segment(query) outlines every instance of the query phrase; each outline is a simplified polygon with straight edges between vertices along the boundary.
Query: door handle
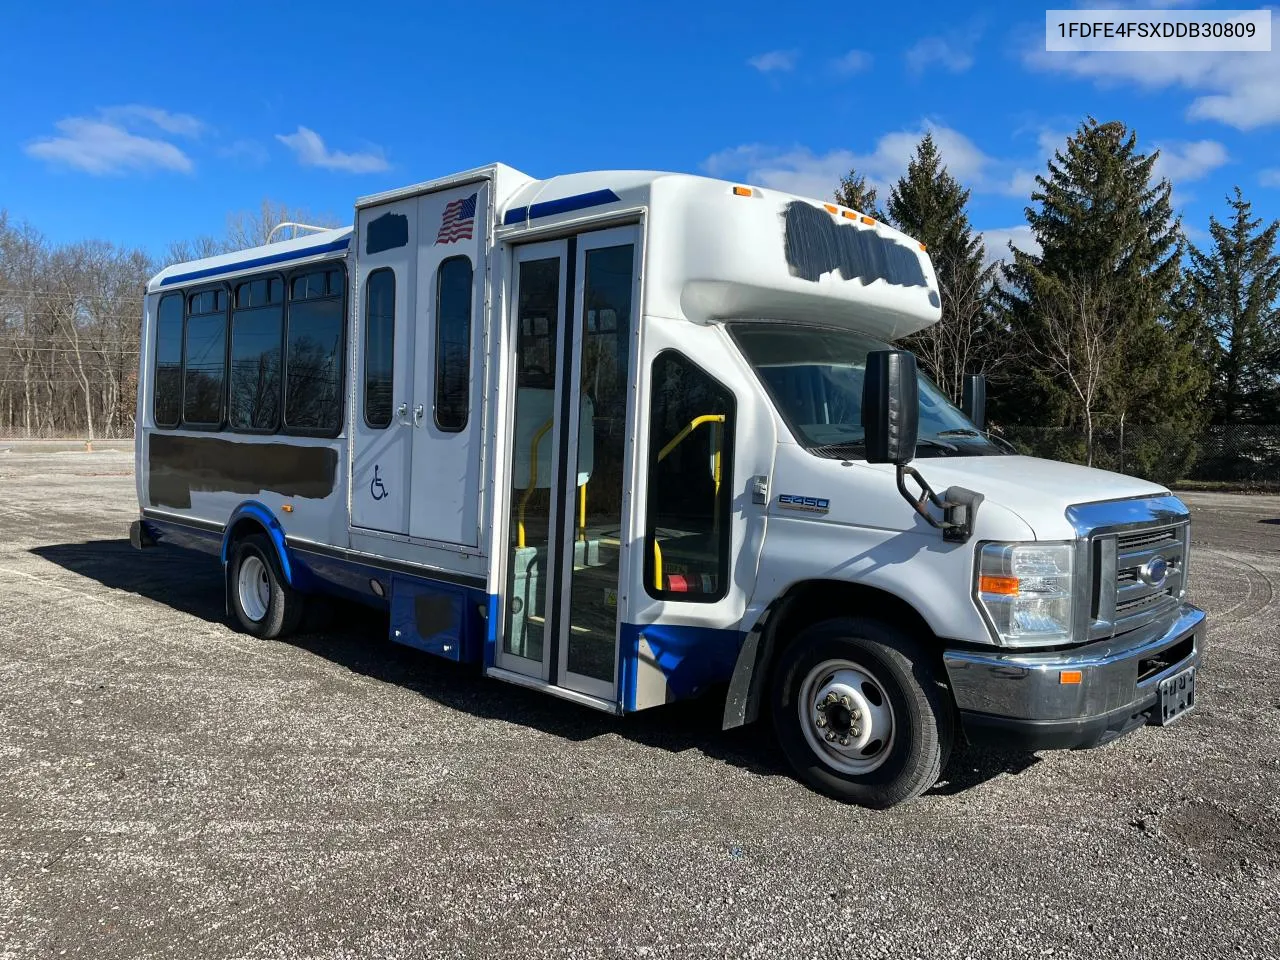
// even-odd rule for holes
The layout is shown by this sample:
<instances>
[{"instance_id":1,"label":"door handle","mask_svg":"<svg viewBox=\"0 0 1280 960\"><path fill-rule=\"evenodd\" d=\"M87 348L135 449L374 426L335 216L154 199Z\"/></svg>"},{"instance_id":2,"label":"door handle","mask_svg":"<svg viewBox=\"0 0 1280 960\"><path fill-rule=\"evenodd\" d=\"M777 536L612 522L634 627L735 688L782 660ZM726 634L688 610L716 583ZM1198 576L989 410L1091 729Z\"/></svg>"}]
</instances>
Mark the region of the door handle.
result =
<instances>
[{"instance_id":1,"label":"door handle","mask_svg":"<svg viewBox=\"0 0 1280 960\"><path fill-rule=\"evenodd\" d=\"M407 425L408 405L406 402L401 402L398 406L396 412L397 418L402 425Z\"/></svg>"},{"instance_id":2,"label":"door handle","mask_svg":"<svg viewBox=\"0 0 1280 960\"><path fill-rule=\"evenodd\" d=\"M419 404L414 407L413 416L414 426L420 428L424 414L424 404Z\"/></svg>"}]
</instances>

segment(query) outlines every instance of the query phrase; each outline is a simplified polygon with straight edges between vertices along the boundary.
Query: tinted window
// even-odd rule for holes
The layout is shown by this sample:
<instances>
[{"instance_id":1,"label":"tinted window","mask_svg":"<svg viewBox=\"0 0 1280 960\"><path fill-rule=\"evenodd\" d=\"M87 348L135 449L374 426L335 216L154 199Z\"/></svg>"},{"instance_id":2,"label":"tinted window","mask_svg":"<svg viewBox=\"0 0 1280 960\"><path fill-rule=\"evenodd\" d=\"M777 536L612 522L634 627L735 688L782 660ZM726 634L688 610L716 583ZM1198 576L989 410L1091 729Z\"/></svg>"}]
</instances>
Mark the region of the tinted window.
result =
<instances>
[{"instance_id":1,"label":"tinted window","mask_svg":"<svg viewBox=\"0 0 1280 960\"><path fill-rule=\"evenodd\" d=\"M470 352L472 270L470 261L464 257L456 257L442 262L438 271L436 324L437 332L435 419L440 429L453 432L461 431L467 424L469 409Z\"/></svg>"},{"instance_id":2,"label":"tinted window","mask_svg":"<svg viewBox=\"0 0 1280 960\"><path fill-rule=\"evenodd\" d=\"M392 421L393 399L393 361L395 310L395 276L393 270L384 268L373 272L366 281L366 308L365 327L364 406L366 423L372 427L388 427Z\"/></svg>"},{"instance_id":3,"label":"tinted window","mask_svg":"<svg viewBox=\"0 0 1280 960\"><path fill-rule=\"evenodd\" d=\"M229 422L234 429L273 431L279 426L281 384L281 354L283 311L283 284L279 279L265 278L240 284L236 289L231 340L232 360L229 405Z\"/></svg>"},{"instance_id":4,"label":"tinted window","mask_svg":"<svg viewBox=\"0 0 1280 960\"><path fill-rule=\"evenodd\" d=\"M180 421L182 384L181 379L183 317L183 297L179 294L172 294L161 298L157 314L156 329L155 365L153 382L154 398L154 417L157 427L177 427Z\"/></svg>"},{"instance_id":5,"label":"tinted window","mask_svg":"<svg viewBox=\"0 0 1280 960\"><path fill-rule=\"evenodd\" d=\"M646 590L655 597L693 602L711 602L724 596L728 586L730 504L733 487L731 475L734 431L734 404L732 394L689 360L674 352L665 352L654 361L651 398L645 570Z\"/></svg>"},{"instance_id":6,"label":"tinted window","mask_svg":"<svg viewBox=\"0 0 1280 960\"><path fill-rule=\"evenodd\" d=\"M183 422L190 425L221 425L225 378L227 325L225 292L218 288L191 295L188 300L188 315L185 326L183 350L184 373Z\"/></svg>"},{"instance_id":7,"label":"tinted window","mask_svg":"<svg viewBox=\"0 0 1280 960\"><path fill-rule=\"evenodd\" d=\"M342 271L329 270L300 275L292 280L287 323L287 339L285 407L285 425L290 429L305 432L336 433L341 423L341 364L343 325Z\"/></svg>"}]
</instances>

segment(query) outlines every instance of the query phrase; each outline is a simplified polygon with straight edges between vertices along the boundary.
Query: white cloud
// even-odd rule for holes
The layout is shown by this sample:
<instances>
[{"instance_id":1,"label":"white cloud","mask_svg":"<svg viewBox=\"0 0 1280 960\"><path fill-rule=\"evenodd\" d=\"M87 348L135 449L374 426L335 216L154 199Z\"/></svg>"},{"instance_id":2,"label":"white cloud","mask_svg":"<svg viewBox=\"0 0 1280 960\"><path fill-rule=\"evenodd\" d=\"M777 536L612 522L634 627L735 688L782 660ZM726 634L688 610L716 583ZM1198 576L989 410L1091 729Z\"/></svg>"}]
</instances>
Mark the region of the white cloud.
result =
<instances>
[{"instance_id":1,"label":"white cloud","mask_svg":"<svg viewBox=\"0 0 1280 960\"><path fill-rule=\"evenodd\" d=\"M981 232L985 247L985 259L987 264L994 262L1009 262L1014 258L1010 250L1010 245L1019 250L1036 254L1042 251L1028 224L1004 228L992 228Z\"/></svg>"},{"instance_id":2,"label":"white cloud","mask_svg":"<svg viewBox=\"0 0 1280 960\"><path fill-rule=\"evenodd\" d=\"M862 72L870 68L873 59L871 54L861 50L854 49L831 61L832 69L837 73L843 75L850 75Z\"/></svg>"},{"instance_id":3,"label":"white cloud","mask_svg":"<svg viewBox=\"0 0 1280 960\"><path fill-rule=\"evenodd\" d=\"M358 153L350 153L328 149L321 138L315 131L300 125L294 134L277 134L276 139L290 148L302 165L354 173L380 172L390 168L380 148Z\"/></svg>"},{"instance_id":4,"label":"white cloud","mask_svg":"<svg viewBox=\"0 0 1280 960\"><path fill-rule=\"evenodd\" d=\"M902 175L924 133L931 132L949 172L974 192L1024 195L1025 174L1009 163L989 156L960 131L927 121L918 129L891 132L880 137L868 154L841 148L818 155L802 145L784 149L762 144L743 145L717 153L704 161L703 168L711 176L738 177L759 185L820 199L832 196L842 176L854 169L879 191L883 203L891 186Z\"/></svg>"},{"instance_id":5,"label":"white cloud","mask_svg":"<svg viewBox=\"0 0 1280 960\"><path fill-rule=\"evenodd\" d=\"M1025 52L1024 61L1030 68L1064 73L1105 86L1132 84L1148 90L1182 88L1194 95L1186 110L1187 119L1216 121L1243 130L1280 123L1280 99L1274 92L1280 85L1280 45L1270 52L1231 53L1227 52L1180 53L1176 52L1144 52L1140 54L1123 55L1108 51L1076 52L1046 52L1040 43Z\"/></svg>"},{"instance_id":6,"label":"white cloud","mask_svg":"<svg viewBox=\"0 0 1280 960\"><path fill-rule=\"evenodd\" d=\"M800 56L797 50L774 50L757 55L748 59L747 63L755 69L763 73L793 70Z\"/></svg>"},{"instance_id":7,"label":"white cloud","mask_svg":"<svg viewBox=\"0 0 1280 960\"><path fill-rule=\"evenodd\" d=\"M94 175L107 175L154 170L169 170L190 174L195 166L185 152L166 140L132 133L118 122L82 117L69 117L55 123L59 135L32 141L24 149L28 155L56 165L68 166Z\"/></svg>"},{"instance_id":8,"label":"white cloud","mask_svg":"<svg viewBox=\"0 0 1280 960\"><path fill-rule=\"evenodd\" d=\"M1229 158L1225 147L1219 141L1205 140L1181 143L1173 142L1158 145L1160 152L1155 168L1155 176L1168 179L1174 183L1191 181L1199 179L1228 162Z\"/></svg>"},{"instance_id":9,"label":"white cloud","mask_svg":"<svg viewBox=\"0 0 1280 960\"><path fill-rule=\"evenodd\" d=\"M1259 173L1258 178L1259 184L1265 187L1280 187L1280 167L1263 168Z\"/></svg>"},{"instance_id":10,"label":"white cloud","mask_svg":"<svg viewBox=\"0 0 1280 960\"><path fill-rule=\"evenodd\" d=\"M975 28L964 32L955 32L942 36L932 36L923 38L910 47L905 54L907 66L913 72L919 74L935 65L953 73L965 72L974 65L974 49L982 32Z\"/></svg>"},{"instance_id":11,"label":"white cloud","mask_svg":"<svg viewBox=\"0 0 1280 960\"><path fill-rule=\"evenodd\" d=\"M159 108L135 104L104 108L100 112L103 119L121 126L133 128L147 124L167 133L194 138L200 136L206 129L204 122L189 114L175 113Z\"/></svg>"}]
</instances>

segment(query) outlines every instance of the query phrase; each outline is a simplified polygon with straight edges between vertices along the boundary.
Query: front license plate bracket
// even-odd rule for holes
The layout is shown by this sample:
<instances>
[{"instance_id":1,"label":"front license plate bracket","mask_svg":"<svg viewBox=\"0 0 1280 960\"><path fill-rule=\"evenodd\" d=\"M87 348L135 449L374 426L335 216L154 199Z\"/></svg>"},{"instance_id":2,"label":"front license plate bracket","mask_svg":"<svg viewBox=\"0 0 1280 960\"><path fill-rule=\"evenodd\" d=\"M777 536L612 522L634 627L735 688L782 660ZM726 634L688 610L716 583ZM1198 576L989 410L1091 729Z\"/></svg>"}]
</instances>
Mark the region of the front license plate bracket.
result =
<instances>
[{"instance_id":1,"label":"front license plate bracket","mask_svg":"<svg viewBox=\"0 0 1280 960\"><path fill-rule=\"evenodd\" d=\"M1159 685L1159 698L1157 724L1167 725L1192 710L1195 704L1195 690L1196 668L1193 666L1161 681Z\"/></svg>"}]
</instances>

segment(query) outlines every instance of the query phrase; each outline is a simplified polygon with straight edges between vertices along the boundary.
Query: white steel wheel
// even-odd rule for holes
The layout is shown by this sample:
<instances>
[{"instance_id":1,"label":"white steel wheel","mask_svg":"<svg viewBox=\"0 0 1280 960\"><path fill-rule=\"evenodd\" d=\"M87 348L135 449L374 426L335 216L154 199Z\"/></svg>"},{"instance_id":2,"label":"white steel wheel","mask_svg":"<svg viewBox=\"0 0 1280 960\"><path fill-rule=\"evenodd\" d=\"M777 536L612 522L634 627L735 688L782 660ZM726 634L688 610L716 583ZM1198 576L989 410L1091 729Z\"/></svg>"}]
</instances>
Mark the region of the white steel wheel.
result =
<instances>
[{"instance_id":1,"label":"white steel wheel","mask_svg":"<svg viewBox=\"0 0 1280 960\"><path fill-rule=\"evenodd\" d=\"M260 557L255 555L248 555L243 558L240 564L237 581L238 597L241 609L250 620L260 623L266 616L271 602L271 584L266 565Z\"/></svg>"},{"instance_id":2,"label":"white steel wheel","mask_svg":"<svg viewBox=\"0 0 1280 960\"><path fill-rule=\"evenodd\" d=\"M813 668L804 676L796 702L801 729L809 746L822 762L840 773L855 776L866 775L878 769L891 754L895 736L895 716L890 697L883 683L866 666L844 659L825 660Z\"/></svg>"}]
</instances>

